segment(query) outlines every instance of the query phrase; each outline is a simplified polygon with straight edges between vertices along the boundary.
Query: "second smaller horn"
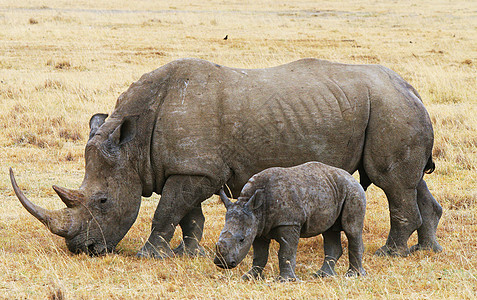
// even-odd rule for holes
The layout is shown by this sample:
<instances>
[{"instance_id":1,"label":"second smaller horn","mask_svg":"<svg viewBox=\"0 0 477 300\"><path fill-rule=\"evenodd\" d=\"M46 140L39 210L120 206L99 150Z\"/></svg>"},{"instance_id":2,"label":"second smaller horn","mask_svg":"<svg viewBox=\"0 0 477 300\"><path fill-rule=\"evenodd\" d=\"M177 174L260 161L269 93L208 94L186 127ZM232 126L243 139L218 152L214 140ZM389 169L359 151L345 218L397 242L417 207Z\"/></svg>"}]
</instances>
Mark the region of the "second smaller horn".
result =
<instances>
[{"instance_id":1,"label":"second smaller horn","mask_svg":"<svg viewBox=\"0 0 477 300\"><path fill-rule=\"evenodd\" d=\"M72 208L79 205L81 201L84 197L83 193L77 190L73 190L53 185L52 187L58 195L68 208Z\"/></svg>"}]
</instances>

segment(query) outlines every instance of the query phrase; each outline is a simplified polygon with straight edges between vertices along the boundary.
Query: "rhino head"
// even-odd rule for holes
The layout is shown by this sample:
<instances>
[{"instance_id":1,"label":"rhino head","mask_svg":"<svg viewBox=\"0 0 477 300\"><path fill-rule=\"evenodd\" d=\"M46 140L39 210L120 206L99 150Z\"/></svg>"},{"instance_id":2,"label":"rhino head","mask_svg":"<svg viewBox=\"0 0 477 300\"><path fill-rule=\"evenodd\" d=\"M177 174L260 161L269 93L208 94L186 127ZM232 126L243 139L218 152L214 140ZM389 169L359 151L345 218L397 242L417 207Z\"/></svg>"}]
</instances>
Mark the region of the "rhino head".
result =
<instances>
[{"instance_id":1,"label":"rhino head","mask_svg":"<svg viewBox=\"0 0 477 300\"><path fill-rule=\"evenodd\" d=\"M225 194L222 188L219 194L226 208L225 224L223 229L216 244L216 254L213 262L219 267L226 269L234 268L243 260L249 251L257 234L260 223L261 214L258 208L263 204L262 197L256 195L262 190L256 190L254 194L248 199L240 197L235 203L231 202Z\"/></svg>"},{"instance_id":2,"label":"rhino head","mask_svg":"<svg viewBox=\"0 0 477 300\"><path fill-rule=\"evenodd\" d=\"M15 180L12 169L10 169L10 177L15 193L26 210L48 227L51 232L65 238L66 244L69 250L74 253L79 253L83 252L92 255L98 255L113 251L116 246L125 235L136 219L140 205L142 190L137 164L138 151L131 141L135 138L137 126L137 117L109 118L106 123L107 114L95 114L90 121L90 135L85 151L85 174L84 179L78 190L72 190L57 186L52 187L67 207L56 211L45 209L28 200L19 188Z\"/></svg>"}]
</instances>

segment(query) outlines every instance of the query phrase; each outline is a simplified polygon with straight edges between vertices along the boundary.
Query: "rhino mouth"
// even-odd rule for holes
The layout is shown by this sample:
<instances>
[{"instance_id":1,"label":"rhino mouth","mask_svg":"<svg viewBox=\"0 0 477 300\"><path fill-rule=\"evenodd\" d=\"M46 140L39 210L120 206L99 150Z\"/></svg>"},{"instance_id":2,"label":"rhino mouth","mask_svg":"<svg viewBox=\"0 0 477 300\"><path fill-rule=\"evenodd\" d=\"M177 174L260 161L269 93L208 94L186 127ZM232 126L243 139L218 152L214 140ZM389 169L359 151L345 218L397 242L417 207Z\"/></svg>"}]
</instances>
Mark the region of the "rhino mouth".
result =
<instances>
[{"instance_id":1,"label":"rhino mouth","mask_svg":"<svg viewBox=\"0 0 477 300\"><path fill-rule=\"evenodd\" d=\"M92 257L103 256L110 254L115 253L115 247L106 245L102 242L98 243L93 240L89 240L79 246L67 241L67 246L70 252L74 253L75 254L80 254L84 253Z\"/></svg>"},{"instance_id":2,"label":"rhino mouth","mask_svg":"<svg viewBox=\"0 0 477 300\"><path fill-rule=\"evenodd\" d=\"M226 262L226 260L219 256L216 256L214 259L214 264L218 267L222 268L223 269L231 269L236 267L237 266L237 262L236 261Z\"/></svg>"},{"instance_id":3,"label":"rhino mouth","mask_svg":"<svg viewBox=\"0 0 477 300\"><path fill-rule=\"evenodd\" d=\"M92 257L97 256L103 256L111 252L113 251L109 251L106 247L101 247L103 246L98 247L97 244L89 244L91 245L87 246L87 254Z\"/></svg>"}]
</instances>

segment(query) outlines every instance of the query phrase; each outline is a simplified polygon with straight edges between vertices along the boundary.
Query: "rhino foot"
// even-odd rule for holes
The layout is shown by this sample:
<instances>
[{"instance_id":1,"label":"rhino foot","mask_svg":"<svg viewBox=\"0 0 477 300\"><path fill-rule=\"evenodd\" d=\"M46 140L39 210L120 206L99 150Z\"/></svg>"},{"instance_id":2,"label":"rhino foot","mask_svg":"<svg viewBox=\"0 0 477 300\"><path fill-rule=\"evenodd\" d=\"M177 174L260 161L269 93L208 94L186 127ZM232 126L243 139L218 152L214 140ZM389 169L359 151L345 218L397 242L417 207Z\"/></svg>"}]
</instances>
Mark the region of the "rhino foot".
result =
<instances>
[{"instance_id":1,"label":"rhino foot","mask_svg":"<svg viewBox=\"0 0 477 300\"><path fill-rule=\"evenodd\" d=\"M244 281L258 280L262 280L265 278L263 274L262 275L263 268L255 266L241 277Z\"/></svg>"},{"instance_id":2,"label":"rhino foot","mask_svg":"<svg viewBox=\"0 0 477 300\"><path fill-rule=\"evenodd\" d=\"M168 247L167 248L161 247L156 247L147 241L146 243L137 254L136 257L141 258L148 258L163 259L168 257L172 257L174 256L174 252Z\"/></svg>"},{"instance_id":3,"label":"rhino foot","mask_svg":"<svg viewBox=\"0 0 477 300\"><path fill-rule=\"evenodd\" d=\"M294 282L301 282L301 281L298 277L294 276L284 276L280 275L277 279L277 281L281 283Z\"/></svg>"},{"instance_id":4,"label":"rhino foot","mask_svg":"<svg viewBox=\"0 0 477 300\"><path fill-rule=\"evenodd\" d=\"M375 252L375 255L380 256L397 256L404 257L409 256L410 252L408 248L407 247L405 248L400 249L398 248L392 248L385 245L385 246L382 247Z\"/></svg>"},{"instance_id":5,"label":"rhino foot","mask_svg":"<svg viewBox=\"0 0 477 300\"><path fill-rule=\"evenodd\" d=\"M245 281L263 280L264 280L264 276L260 274L256 274L256 275L248 273L242 275L241 279Z\"/></svg>"},{"instance_id":6,"label":"rhino foot","mask_svg":"<svg viewBox=\"0 0 477 300\"><path fill-rule=\"evenodd\" d=\"M421 251L425 250L429 251L431 250L437 253L443 251L443 247L438 244L440 243L434 242L433 243L425 244L419 244L414 245L410 248L410 252L412 253L416 251Z\"/></svg>"},{"instance_id":7,"label":"rhino foot","mask_svg":"<svg viewBox=\"0 0 477 300\"><path fill-rule=\"evenodd\" d=\"M319 278L329 277L336 276L336 272L333 270L325 270L321 269L314 273L313 272L313 276Z\"/></svg>"},{"instance_id":8,"label":"rhino foot","mask_svg":"<svg viewBox=\"0 0 477 300\"><path fill-rule=\"evenodd\" d=\"M360 268L359 270L351 269L347 269L349 270L345 273L345 277L351 277L366 276L367 274L367 272L363 269L365 268Z\"/></svg>"},{"instance_id":9,"label":"rhino foot","mask_svg":"<svg viewBox=\"0 0 477 300\"><path fill-rule=\"evenodd\" d=\"M185 255L193 257L199 257L197 256L203 257L207 256L207 252L202 246L198 245L195 246L197 247L189 247L185 245L183 241L182 241L178 247L173 250L174 254L177 256L183 256Z\"/></svg>"}]
</instances>

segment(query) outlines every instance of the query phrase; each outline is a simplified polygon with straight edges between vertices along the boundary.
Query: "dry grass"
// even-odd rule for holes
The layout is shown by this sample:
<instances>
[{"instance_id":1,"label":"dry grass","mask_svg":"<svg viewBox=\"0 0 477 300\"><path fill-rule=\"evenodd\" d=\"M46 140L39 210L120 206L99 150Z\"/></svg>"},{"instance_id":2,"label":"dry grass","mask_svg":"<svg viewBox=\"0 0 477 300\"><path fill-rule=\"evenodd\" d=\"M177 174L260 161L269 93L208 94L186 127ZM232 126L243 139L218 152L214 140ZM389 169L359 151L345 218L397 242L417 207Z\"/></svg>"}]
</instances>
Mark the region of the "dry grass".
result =
<instances>
[{"instance_id":1,"label":"dry grass","mask_svg":"<svg viewBox=\"0 0 477 300\"><path fill-rule=\"evenodd\" d=\"M253 1L244 3L240 1L74 1L22 1L4 0L0 7L0 167L0 192L3 197L0 207L0 297L44 299L109 298L118 299L141 298L205 298L306 299L320 297L335 299L354 298L428 299L445 298L472 299L477 297L477 236L477 103L475 91L477 86L477 3L463 0L451 1L341 1ZM251 264L250 256L236 270L226 271L216 269L210 258L179 258L162 260L138 260L134 256L149 234L150 221L159 197L144 199L138 220L118 248L118 254L97 258L69 255L62 239L53 236L24 210L14 196L8 178L8 166L14 167L21 185L36 202L48 208L62 207L50 186L54 184L77 188L83 177L83 149L88 134L87 123L92 113L111 111L118 95L142 74L181 57L199 57L229 66L246 67L272 66L304 57L315 57L349 63L380 63L397 71L421 93L434 123L436 138L434 153L437 171L426 177L431 190L445 210L437 235L445 249L443 253L418 253L406 258L382 258L371 255L385 240L390 226L385 196L377 187L367 191L368 203L364 238L366 247L364 265L370 275L365 278L347 279L340 276L329 279L312 279L311 274L319 268L322 259L321 238L303 239L299 247L297 272L303 282L289 284L274 283L272 277L278 274L275 243L266 272L269 279L263 282L246 283L238 280ZM207 220L203 246L212 249L223 223L224 210L215 198L203 204ZM338 265L338 273L343 274L348 263L344 255ZM176 234L173 244L178 245L180 235ZM417 242L414 234L409 243Z\"/></svg>"}]
</instances>

